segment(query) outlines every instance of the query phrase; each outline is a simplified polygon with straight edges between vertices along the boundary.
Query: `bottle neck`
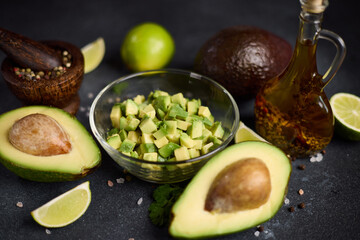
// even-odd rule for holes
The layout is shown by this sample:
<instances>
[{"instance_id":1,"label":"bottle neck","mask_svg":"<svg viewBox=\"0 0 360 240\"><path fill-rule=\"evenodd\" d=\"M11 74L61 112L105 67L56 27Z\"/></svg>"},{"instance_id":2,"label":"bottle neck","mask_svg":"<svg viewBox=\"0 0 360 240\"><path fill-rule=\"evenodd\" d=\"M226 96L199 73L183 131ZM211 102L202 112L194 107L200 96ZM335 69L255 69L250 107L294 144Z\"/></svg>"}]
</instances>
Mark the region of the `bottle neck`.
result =
<instances>
[{"instance_id":1,"label":"bottle neck","mask_svg":"<svg viewBox=\"0 0 360 240\"><path fill-rule=\"evenodd\" d=\"M298 43L309 45L316 45L321 27L323 17L323 13L313 13L303 10L302 9L299 19L300 19L298 35L297 39Z\"/></svg>"}]
</instances>

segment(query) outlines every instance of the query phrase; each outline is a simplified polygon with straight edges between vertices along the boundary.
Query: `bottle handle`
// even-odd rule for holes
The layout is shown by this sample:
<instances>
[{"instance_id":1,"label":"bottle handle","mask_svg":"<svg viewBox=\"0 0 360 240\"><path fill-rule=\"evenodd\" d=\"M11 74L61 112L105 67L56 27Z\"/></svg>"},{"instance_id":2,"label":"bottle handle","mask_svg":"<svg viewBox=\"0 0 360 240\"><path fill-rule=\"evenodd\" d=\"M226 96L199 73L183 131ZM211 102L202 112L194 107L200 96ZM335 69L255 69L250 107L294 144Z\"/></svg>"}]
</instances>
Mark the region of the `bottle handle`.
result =
<instances>
[{"instance_id":1,"label":"bottle handle","mask_svg":"<svg viewBox=\"0 0 360 240\"><path fill-rule=\"evenodd\" d=\"M340 36L333 32L328 30L322 29L319 33L319 38L327 40L333 43L335 46L337 50L335 57L332 62L329 68L323 76L322 80L324 84L323 87L325 87L334 76L342 64L346 54L346 48L345 44L343 40Z\"/></svg>"}]
</instances>

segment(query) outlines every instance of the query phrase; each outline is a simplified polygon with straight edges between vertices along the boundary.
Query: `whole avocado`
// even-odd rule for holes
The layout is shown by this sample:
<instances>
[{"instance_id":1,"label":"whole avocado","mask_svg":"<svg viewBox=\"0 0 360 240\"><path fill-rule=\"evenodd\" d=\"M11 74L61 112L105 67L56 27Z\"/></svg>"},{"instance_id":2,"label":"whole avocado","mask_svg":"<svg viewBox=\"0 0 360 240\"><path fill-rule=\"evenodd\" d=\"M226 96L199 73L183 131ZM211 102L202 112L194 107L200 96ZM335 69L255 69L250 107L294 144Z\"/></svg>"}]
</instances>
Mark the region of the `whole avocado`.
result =
<instances>
[{"instance_id":1,"label":"whole avocado","mask_svg":"<svg viewBox=\"0 0 360 240\"><path fill-rule=\"evenodd\" d=\"M252 26L237 25L227 28L220 31L207 41L200 49L195 59L194 70L215 80L222 85L236 97L245 98L253 97L264 84L268 80L281 73L288 64L292 55L292 47L287 41L265 30Z\"/></svg>"}]
</instances>

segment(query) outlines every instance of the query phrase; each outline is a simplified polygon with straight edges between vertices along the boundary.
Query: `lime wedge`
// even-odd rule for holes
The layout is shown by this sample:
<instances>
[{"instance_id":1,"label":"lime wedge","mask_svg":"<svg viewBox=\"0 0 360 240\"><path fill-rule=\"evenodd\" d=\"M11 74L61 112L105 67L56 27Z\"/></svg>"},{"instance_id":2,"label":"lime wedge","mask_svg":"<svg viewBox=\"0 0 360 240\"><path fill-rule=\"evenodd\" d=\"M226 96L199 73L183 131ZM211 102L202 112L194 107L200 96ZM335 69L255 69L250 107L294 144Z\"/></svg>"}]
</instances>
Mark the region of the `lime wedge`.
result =
<instances>
[{"instance_id":1,"label":"lime wedge","mask_svg":"<svg viewBox=\"0 0 360 240\"><path fill-rule=\"evenodd\" d=\"M337 93L331 97L330 102L333 112L335 119L335 132L346 139L360 141L360 98L354 95L347 93Z\"/></svg>"},{"instance_id":2,"label":"lime wedge","mask_svg":"<svg viewBox=\"0 0 360 240\"><path fill-rule=\"evenodd\" d=\"M246 126L243 122L240 122L239 127L235 135L234 141L236 142L234 143L238 143L246 141L261 141L268 142L251 129Z\"/></svg>"},{"instance_id":3,"label":"lime wedge","mask_svg":"<svg viewBox=\"0 0 360 240\"><path fill-rule=\"evenodd\" d=\"M88 73L94 70L101 62L104 56L105 52L105 44L104 39L100 37L96 40L95 41L88 44L82 48L81 49L82 52L84 57L84 65L85 63L84 69L84 73Z\"/></svg>"},{"instance_id":4,"label":"lime wedge","mask_svg":"<svg viewBox=\"0 0 360 240\"><path fill-rule=\"evenodd\" d=\"M62 227L66 226L75 221L83 215L87 209L91 201L91 194L89 186L89 181L87 181L57 197L42 206L31 212L32 216L36 222L45 227L52 228Z\"/></svg>"}]
</instances>

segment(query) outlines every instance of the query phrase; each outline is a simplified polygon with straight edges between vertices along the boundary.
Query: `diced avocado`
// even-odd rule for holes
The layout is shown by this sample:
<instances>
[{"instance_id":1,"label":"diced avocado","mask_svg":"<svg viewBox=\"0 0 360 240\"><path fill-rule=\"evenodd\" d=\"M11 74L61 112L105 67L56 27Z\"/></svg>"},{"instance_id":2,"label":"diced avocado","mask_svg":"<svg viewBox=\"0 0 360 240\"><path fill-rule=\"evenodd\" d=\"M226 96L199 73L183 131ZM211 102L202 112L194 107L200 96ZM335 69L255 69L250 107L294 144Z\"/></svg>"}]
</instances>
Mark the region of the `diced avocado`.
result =
<instances>
[{"instance_id":1,"label":"diced avocado","mask_svg":"<svg viewBox=\"0 0 360 240\"><path fill-rule=\"evenodd\" d=\"M136 143L140 143L140 136L139 132L135 131L129 131L128 134L127 138L131 141Z\"/></svg>"},{"instance_id":2,"label":"diced avocado","mask_svg":"<svg viewBox=\"0 0 360 240\"><path fill-rule=\"evenodd\" d=\"M166 128L161 127L159 130L154 133L153 132L153 136L157 139L160 139L167 135L168 133L166 129Z\"/></svg>"},{"instance_id":3,"label":"diced avocado","mask_svg":"<svg viewBox=\"0 0 360 240\"><path fill-rule=\"evenodd\" d=\"M126 116L131 115L137 115L139 110L139 108L137 104L131 99L127 99L125 103L125 114Z\"/></svg>"},{"instance_id":4,"label":"diced avocado","mask_svg":"<svg viewBox=\"0 0 360 240\"><path fill-rule=\"evenodd\" d=\"M167 159L162 157L162 156L158 154L158 156L157 161L160 162L166 162L167 160Z\"/></svg>"},{"instance_id":5,"label":"diced avocado","mask_svg":"<svg viewBox=\"0 0 360 240\"><path fill-rule=\"evenodd\" d=\"M180 134L182 133L177 132L174 134L167 134L166 136L170 142L172 142L178 144L180 143Z\"/></svg>"},{"instance_id":6,"label":"diced avocado","mask_svg":"<svg viewBox=\"0 0 360 240\"><path fill-rule=\"evenodd\" d=\"M160 109L156 109L156 112L159 119L164 119L166 114L165 113L165 112Z\"/></svg>"},{"instance_id":7,"label":"diced avocado","mask_svg":"<svg viewBox=\"0 0 360 240\"><path fill-rule=\"evenodd\" d=\"M175 157L177 161L186 160L190 159L190 155L187 148L185 147L182 147L175 149L174 152Z\"/></svg>"},{"instance_id":8,"label":"diced avocado","mask_svg":"<svg viewBox=\"0 0 360 240\"><path fill-rule=\"evenodd\" d=\"M111 123L112 121L112 126L115 128L119 128L120 120L121 115L122 117L121 109L121 105L120 103L116 103L112 108L110 115Z\"/></svg>"},{"instance_id":9,"label":"diced avocado","mask_svg":"<svg viewBox=\"0 0 360 240\"><path fill-rule=\"evenodd\" d=\"M169 93L168 93L164 91L159 90L155 90L155 92L154 92L152 97L155 98L159 98L161 96L169 96Z\"/></svg>"},{"instance_id":10,"label":"diced avocado","mask_svg":"<svg viewBox=\"0 0 360 240\"><path fill-rule=\"evenodd\" d=\"M140 120L135 117L132 115L128 115L126 118L126 120L127 122L125 127L123 128L127 131L132 131L136 130L139 124L140 124Z\"/></svg>"},{"instance_id":11,"label":"diced avocado","mask_svg":"<svg viewBox=\"0 0 360 240\"><path fill-rule=\"evenodd\" d=\"M193 99L193 100L187 102L187 112L190 114L188 115L193 115L198 113L199 106L199 102L197 100Z\"/></svg>"},{"instance_id":12,"label":"diced avocado","mask_svg":"<svg viewBox=\"0 0 360 240\"><path fill-rule=\"evenodd\" d=\"M191 159L192 158L199 157L200 155L200 151L196 149L192 148L188 149L188 151Z\"/></svg>"},{"instance_id":13,"label":"diced avocado","mask_svg":"<svg viewBox=\"0 0 360 240\"><path fill-rule=\"evenodd\" d=\"M204 128L202 132L202 136L201 137L203 141L203 143L207 142L210 136L212 136L212 132L209 130L205 128Z\"/></svg>"},{"instance_id":14,"label":"diced avocado","mask_svg":"<svg viewBox=\"0 0 360 240\"><path fill-rule=\"evenodd\" d=\"M156 152L153 152L149 153L145 153L143 154L143 158L144 160L153 161L157 161L158 157L158 153Z\"/></svg>"},{"instance_id":15,"label":"diced avocado","mask_svg":"<svg viewBox=\"0 0 360 240\"><path fill-rule=\"evenodd\" d=\"M119 129L117 128L113 128L110 130L109 131L107 134L108 138L109 137L111 136L119 133Z\"/></svg>"},{"instance_id":16,"label":"diced avocado","mask_svg":"<svg viewBox=\"0 0 360 240\"><path fill-rule=\"evenodd\" d=\"M201 152L203 155L209 152L211 147L215 144L212 142L211 142L207 144L202 147Z\"/></svg>"},{"instance_id":17,"label":"diced avocado","mask_svg":"<svg viewBox=\"0 0 360 240\"><path fill-rule=\"evenodd\" d=\"M134 99L133 97L133 101L137 104L139 105L142 104L145 100L145 96L143 95L137 95Z\"/></svg>"},{"instance_id":18,"label":"diced avocado","mask_svg":"<svg viewBox=\"0 0 360 240\"><path fill-rule=\"evenodd\" d=\"M191 124L191 123L181 120L177 120L179 119L175 120L177 121L177 128L181 130L186 131L187 129Z\"/></svg>"},{"instance_id":19,"label":"diced avocado","mask_svg":"<svg viewBox=\"0 0 360 240\"><path fill-rule=\"evenodd\" d=\"M182 93L178 93L176 94L171 96L171 100L173 103L177 103L181 105L180 106L184 109L186 109L186 104L187 102L186 97L185 99Z\"/></svg>"},{"instance_id":20,"label":"diced avocado","mask_svg":"<svg viewBox=\"0 0 360 240\"><path fill-rule=\"evenodd\" d=\"M129 152L133 151L134 147L135 149L136 143L129 140L130 139L125 139L121 144L121 145L119 149L120 152Z\"/></svg>"},{"instance_id":21,"label":"diced avocado","mask_svg":"<svg viewBox=\"0 0 360 240\"><path fill-rule=\"evenodd\" d=\"M127 119L123 116L121 116L119 122L119 129L122 130L120 129L125 129L126 128L128 123Z\"/></svg>"},{"instance_id":22,"label":"diced avocado","mask_svg":"<svg viewBox=\"0 0 360 240\"><path fill-rule=\"evenodd\" d=\"M141 154L155 152L157 151L157 149L154 143L142 143L139 145L139 149Z\"/></svg>"},{"instance_id":23,"label":"diced avocado","mask_svg":"<svg viewBox=\"0 0 360 240\"><path fill-rule=\"evenodd\" d=\"M139 158L139 156L137 152L135 151L131 151L130 154L131 157L135 158Z\"/></svg>"},{"instance_id":24,"label":"diced avocado","mask_svg":"<svg viewBox=\"0 0 360 240\"><path fill-rule=\"evenodd\" d=\"M153 99L153 103L155 110L159 109L163 111L165 113L166 113L171 102L171 97L169 96L160 96L154 100Z\"/></svg>"},{"instance_id":25,"label":"diced avocado","mask_svg":"<svg viewBox=\"0 0 360 240\"><path fill-rule=\"evenodd\" d=\"M151 135L153 134L142 133L141 138L141 142L144 143L154 143L154 139L155 140L153 136Z\"/></svg>"},{"instance_id":26,"label":"diced avocado","mask_svg":"<svg viewBox=\"0 0 360 240\"><path fill-rule=\"evenodd\" d=\"M198 137L202 136L203 131L204 127L204 125L202 121L193 121L191 126L188 128L187 133L190 137L194 139L194 138L198 138Z\"/></svg>"},{"instance_id":27,"label":"diced avocado","mask_svg":"<svg viewBox=\"0 0 360 240\"><path fill-rule=\"evenodd\" d=\"M195 143L193 147L194 149L199 150L201 149L203 145L203 141L199 139L195 139L197 140L194 140L194 144Z\"/></svg>"},{"instance_id":28,"label":"diced avocado","mask_svg":"<svg viewBox=\"0 0 360 240\"><path fill-rule=\"evenodd\" d=\"M182 146L186 146L184 147L190 148L194 147L195 143L193 139L188 135L185 133L181 133L180 136L180 145Z\"/></svg>"},{"instance_id":29,"label":"diced avocado","mask_svg":"<svg viewBox=\"0 0 360 240\"><path fill-rule=\"evenodd\" d=\"M174 150L178 148L179 148L181 147L177 144L170 142L164 146L163 147L159 149L159 153L162 157L166 158L173 154Z\"/></svg>"},{"instance_id":30,"label":"diced avocado","mask_svg":"<svg viewBox=\"0 0 360 240\"><path fill-rule=\"evenodd\" d=\"M120 146L122 142L120 138L119 134L116 134L111 136L107 139L107 143L112 147L115 149L118 149Z\"/></svg>"},{"instance_id":31,"label":"diced avocado","mask_svg":"<svg viewBox=\"0 0 360 240\"><path fill-rule=\"evenodd\" d=\"M209 118L205 117L203 117L203 122L205 126L205 127L210 128L213 126L213 122L210 118L212 117L212 114Z\"/></svg>"},{"instance_id":32,"label":"diced avocado","mask_svg":"<svg viewBox=\"0 0 360 240\"><path fill-rule=\"evenodd\" d=\"M168 120L164 121L164 122L167 132L167 134L175 134L177 131L177 121L171 120Z\"/></svg>"},{"instance_id":33,"label":"diced avocado","mask_svg":"<svg viewBox=\"0 0 360 240\"><path fill-rule=\"evenodd\" d=\"M151 104L149 104L141 110L139 112L139 117L142 118L146 116L148 116L153 119L154 117L155 119L156 113L156 112L154 108Z\"/></svg>"},{"instance_id":34,"label":"diced avocado","mask_svg":"<svg viewBox=\"0 0 360 240\"><path fill-rule=\"evenodd\" d=\"M122 142L123 141L127 138L127 131L123 129L121 130L120 130L119 134Z\"/></svg>"},{"instance_id":35,"label":"diced avocado","mask_svg":"<svg viewBox=\"0 0 360 240\"><path fill-rule=\"evenodd\" d=\"M188 112L183 109L179 104L175 104L171 106L168 112L168 116L171 118L175 118L186 119L187 115L188 117Z\"/></svg>"},{"instance_id":36,"label":"diced avocado","mask_svg":"<svg viewBox=\"0 0 360 240\"><path fill-rule=\"evenodd\" d=\"M149 134L155 132L157 130L157 126L156 125L151 118L146 118L140 123L139 127L143 133L145 133Z\"/></svg>"},{"instance_id":37,"label":"diced avocado","mask_svg":"<svg viewBox=\"0 0 360 240\"><path fill-rule=\"evenodd\" d=\"M199 106L198 113L199 116L204 116L202 117L209 118L211 115L211 113L208 107L203 106Z\"/></svg>"},{"instance_id":38,"label":"diced avocado","mask_svg":"<svg viewBox=\"0 0 360 240\"><path fill-rule=\"evenodd\" d=\"M154 141L155 144L157 148L160 148L169 143L169 141L166 136L163 136L163 137L159 139Z\"/></svg>"},{"instance_id":39,"label":"diced avocado","mask_svg":"<svg viewBox=\"0 0 360 240\"><path fill-rule=\"evenodd\" d=\"M217 137L218 138L222 138L224 134L224 130L221 125L221 122L216 121L214 124L214 125L211 130L213 136Z\"/></svg>"},{"instance_id":40,"label":"diced avocado","mask_svg":"<svg viewBox=\"0 0 360 240\"><path fill-rule=\"evenodd\" d=\"M208 139L209 142L213 142L215 146L216 145L218 146L222 144L222 140L219 139L213 136L210 136Z\"/></svg>"}]
</instances>

